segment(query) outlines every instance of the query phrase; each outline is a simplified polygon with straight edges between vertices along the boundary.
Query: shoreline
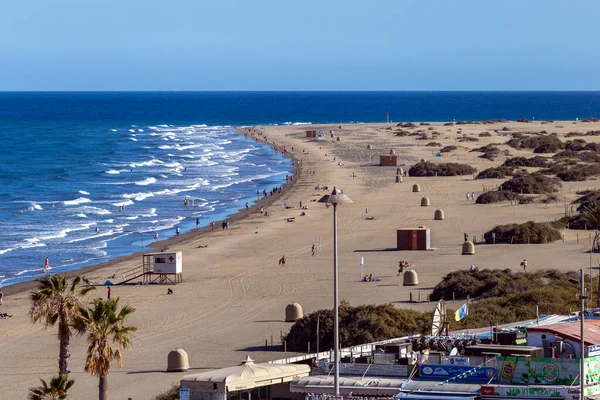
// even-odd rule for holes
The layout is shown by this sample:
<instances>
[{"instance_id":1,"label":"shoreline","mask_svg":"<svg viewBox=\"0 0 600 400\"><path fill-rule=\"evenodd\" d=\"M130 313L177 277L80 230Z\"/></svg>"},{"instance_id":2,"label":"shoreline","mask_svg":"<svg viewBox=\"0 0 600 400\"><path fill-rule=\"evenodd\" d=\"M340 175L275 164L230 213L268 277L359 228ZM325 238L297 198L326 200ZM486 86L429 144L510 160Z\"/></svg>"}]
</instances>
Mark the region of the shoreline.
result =
<instances>
[{"instance_id":1,"label":"shoreline","mask_svg":"<svg viewBox=\"0 0 600 400\"><path fill-rule=\"evenodd\" d=\"M64 272L59 272L66 275L68 279L100 271L109 267L113 264L134 262L139 259L142 255L152 251L163 251L179 244L183 246L191 244L191 242L213 233L210 225L201 227L195 228L188 232L164 240L154 241L148 245L150 249L146 251L138 251L131 254L116 257L103 262L78 268ZM266 197L262 197L247 209L243 208L232 214L226 218L231 222L238 222L244 220L251 214L259 210L261 206L267 207L273 204L282 195L298 183L302 170L302 165L298 161L293 152L287 152L282 155L291 159L292 163L292 168L291 175L295 178L290 182L282 184L282 193ZM37 285L37 277L35 279L23 282L20 282L0 287L0 291L6 296L12 295L33 290ZM276 151L280 151L277 145L252 134L247 133L246 130L261 128L258 126L251 127L234 128L233 131L252 139L258 139L269 146ZM105 286L103 283L90 285L93 286ZM218 224L214 231L217 232L219 227ZM113 287L120 284L113 283ZM120 279L118 276L114 279Z\"/></svg>"}]
</instances>

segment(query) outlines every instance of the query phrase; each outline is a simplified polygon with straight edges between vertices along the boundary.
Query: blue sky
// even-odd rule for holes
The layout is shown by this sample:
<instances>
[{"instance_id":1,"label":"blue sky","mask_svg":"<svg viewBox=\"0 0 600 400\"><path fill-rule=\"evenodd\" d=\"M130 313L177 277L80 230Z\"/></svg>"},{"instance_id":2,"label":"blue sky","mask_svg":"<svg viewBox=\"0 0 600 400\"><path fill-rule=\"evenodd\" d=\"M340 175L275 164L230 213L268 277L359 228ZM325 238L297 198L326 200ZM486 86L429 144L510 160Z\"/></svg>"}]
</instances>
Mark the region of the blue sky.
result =
<instances>
[{"instance_id":1,"label":"blue sky","mask_svg":"<svg viewBox=\"0 0 600 400\"><path fill-rule=\"evenodd\" d=\"M0 5L0 90L600 90L600 24L596 21L600 11L600 0L528 0L378 0L239 0L114 0L1 0Z\"/></svg>"}]
</instances>

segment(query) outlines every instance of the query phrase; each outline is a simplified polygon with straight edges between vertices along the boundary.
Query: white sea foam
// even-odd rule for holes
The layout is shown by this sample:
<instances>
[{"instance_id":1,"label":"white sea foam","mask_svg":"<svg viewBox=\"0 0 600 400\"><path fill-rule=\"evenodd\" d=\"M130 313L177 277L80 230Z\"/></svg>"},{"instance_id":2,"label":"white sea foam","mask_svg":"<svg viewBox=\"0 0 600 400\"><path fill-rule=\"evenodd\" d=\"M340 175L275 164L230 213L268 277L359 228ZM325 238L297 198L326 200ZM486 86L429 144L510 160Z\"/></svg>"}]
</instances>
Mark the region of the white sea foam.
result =
<instances>
[{"instance_id":1,"label":"white sea foam","mask_svg":"<svg viewBox=\"0 0 600 400\"><path fill-rule=\"evenodd\" d=\"M14 248L8 248L6 249L0 249L0 255L14 250Z\"/></svg>"},{"instance_id":2,"label":"white sea foam","mask_svg":"<svg viewBox=\"0 0 600 400\"><path fill-rule=\"evenodd\" d=\"M79 218L87 218L87 215L83 213L79 213L79 214L74 215Z\"/></svg>"},{"instance_id":3,"label":"white sea foam","mask_svg":"<svg viewBox=\"0 0 600 400\"><path fill-rule=\"evenodd\" d=\"M82 190L79 190L78 193L85 195L90 195L90 193L86 191Z\"/></svg>"},{"instance_id":4,"label":"white sea foam","mask_svg":"<svg viewBox=\"0 0 600 400\"><path fill-rule=\"evenodd\" d=\"M79 197L79 198L72 200L67 201L63 201L63 204L66 205L77 205L90 202L93 201L89 199L84 197Z\"/></svg>"},{"instance_id":5,"label":"white sea foam","mask_svg":"<svg viewBox=\"0 0 600 400\"><path fill-rule=\"evenodd\" d=\"M138 129L138 132L144 132L144 130L142 129Z\"/></svg>"},{"instance_id":6,"label":"white sea foam","mask_svg":"<svg viewBox=\"0 0 600 400\"><path fill-rule=\"evenodd\" d=\"M128 131L133 133L136 131L134 129L129 129Z\"/></svg>"},{"instance_id":7,"label":"white sea foam","mask_svg":"<svg viewBox=\"0 0 600 400\"><path fill-rule=\"evenodd\" d=\"M173 147L169 145L162 145L158 147L159 149L166 150L172 149Z\"/></svg>"},{"instance_id":8,"label":"white sea foam","mask_svg":"<svg viewBox=\"0 0 600 400\"><path fill-rule=\"evenodd\" d=\"M130 140L135 141L137 141L137 138L133 137L131 137Z\"/></svg>"},{"instance_id":9,"label":"white sea foam","mask_svg":"<svg viewBox=\"0 0 600 400\"><path fill-rule=\"evenodd\" d=\"M92 223L84 223L86 224L81 224L75 227L67 228L63 229L60 231L51 235L41 236L41 239L44 240L62 238L66 237L69 233L78 231L87 230L92 226L96 224ZM34 240L40 240L34 237L31 247L35 247L40 244ZM41 245L46 246L42 243Z\"/></svg>"},{"instance_id":10,"label":"white sea foam","mask_svg":"<svg viewBox=\"0 0 600 400\"><path fill-rule=\"evenodd\" d=\"M157 211L156 208L150 208L149 211L149 213L145 214L140 214L139 216L147 218L151 217L155 217L157 215L156 212ZM157 221L154 222L150 221L150 223L156 223Z\"/></svg>"},{"instance_id":11,"label":"white sea foam","mask_svg":"<svg viewBox=\"0 0 600 400\"><path fill-rule=\"evenodd\" d=\"M164 162L160 160L156 159L152 159L152 160L140 162L134 162L128 165L133 168L137 167L152 166L159 164L163 164Z\"/></svg>"},{"instance_id":12,"label":"white sea foam","mask_svg":"<svg viewBox=\"0 0 600 400\"><path fill-rule=\"evenodd\" d=\"M110 174L120 174L120 172L116 170L112 169L111 170L105 171L105 173Z\"/></svg>"},{"instance_id":13,"label":"white sea foam","mask_svg":"<svg viewBox=\"0 0 600 400\"><path fill-rule=\"evenodd\" d=\"M147 198L149 197L153 197L155 193L149 192L139 192L137 193L123 194L122 197L128 199L133 199L137 201L142 201Z\"/></svg>"},{"instance_id":14,"label":"white sea foam","mask_svg":"<svg viewBox=\"0 0 600 400\"><path fill-rule=\"evenodd\" d=\"M114 203L111 205L118 207L122 206L126 206L133 205L134 203L131 199L127 199L127 200L116 203Z\"/></svg>"},{"instance_id":15,"label":"white sea foam","mask_svg":"<svg viewBox=\"0 0 600 400\"><path fill-rule=\"evenodd\" d=\"M67 242L68 243L74 243L95 239L102 237L111 236L115 234L115 231L111 230L106 230L108 231L100 231L99 233L88 236L73 239Z\"/></svg>"},{"instance_id":16,"label":"white sea foam","mask_svg":"<svg viewBox=\"0 0 600 400\"><path fill-rule=\"evenodd\" d=\"M42 270L42 268L37 268L39 269L22 270L15 274L15 276L20 276L28 272L38 272ZM48 268L51 269L51 268L52 267Z\"/></svg>"},{"instance_id":17,"label":"white sea foam","mask_svg":"<svg viewBox=\"0 0 600 400\"><path fill-rule=\"evenodd\" d=\"M28 207L29 212L30 211L39 210L43 210L43 209L39 204L33 203Z\"/></svg>"},{"instance_id":18,"label":"white sea foam","mask_svg":"<svg viewBox=\"0 0 600 400\"><path fill-rule=\"evenodd\" d=\"M96 207L88 206L82 206L84 207L80 207L77 211L82 211L83 213L99 215L107 215L111 214L111 211L104 209Z\"/></svg>"},{"instance_id":19,"label":"white sea foam","mask_svg":"<svg viewBox=\"0 0 600 400\"><path fill-rule=\"evenodd\" d=\"M117 132L117 129L111 129L112 132Z\"/></svg>"},{"instance_id":20,"label":"white sea foam","mask_svg":"<svg viewBox=\"0 0 600 400\"><path fill-rule=\"evenodd\" d=\"M148 178L138 182L135 182L136 185L140 185L142 186L149 185L156 182L156 178L152 177L150 177Z\"/></svg>"}]
</instances>

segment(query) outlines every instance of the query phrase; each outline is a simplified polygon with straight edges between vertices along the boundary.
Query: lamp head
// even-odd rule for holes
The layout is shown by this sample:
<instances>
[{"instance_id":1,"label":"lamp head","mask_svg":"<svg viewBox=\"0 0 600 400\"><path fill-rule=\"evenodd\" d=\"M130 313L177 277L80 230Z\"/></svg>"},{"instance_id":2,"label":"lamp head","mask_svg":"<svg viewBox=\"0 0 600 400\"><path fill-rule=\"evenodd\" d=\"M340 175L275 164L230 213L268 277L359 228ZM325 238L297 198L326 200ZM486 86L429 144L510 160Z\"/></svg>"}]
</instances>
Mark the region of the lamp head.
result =
<instances>
[{"instance_id":1,"label":"lamp head","mask_svg":"<svg viewBox=\"0 0 600 400\"><path fill-rule=\"evenodd\" d=\"M332 192L333 193L323 196L320 200L319 198L318 202L323 203L327 203L332 204L336 206L340 204L348 204L353 203L353 201L345 195L338 189L335 186Z\"/></svg>"}]
</instances>

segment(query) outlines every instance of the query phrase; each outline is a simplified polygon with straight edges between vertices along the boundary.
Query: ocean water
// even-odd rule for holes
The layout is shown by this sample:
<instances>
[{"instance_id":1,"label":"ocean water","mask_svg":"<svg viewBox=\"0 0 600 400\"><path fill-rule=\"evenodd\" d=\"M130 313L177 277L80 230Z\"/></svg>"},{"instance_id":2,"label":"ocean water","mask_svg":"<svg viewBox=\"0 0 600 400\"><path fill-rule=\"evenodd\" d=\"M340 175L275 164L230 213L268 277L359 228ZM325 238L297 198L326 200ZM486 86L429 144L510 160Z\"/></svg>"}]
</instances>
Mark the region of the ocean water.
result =
<instances>
[{"instance_id":1,"label":"ocean water","mask_svg":"<svg viewBox=\"0 0 600 400\"><path fill-rule=\"evenodd\" d=\"M194 228L197 217L201 226L223 219L256 200L256 191L281 185L292 170L291 161L264 144L258 143L234 132L234 126L277 124L385 122L387 112L393 121L430 121L534 118L538 120L583 118L600 115L600 92L250 92L36 93L0 92L0 142L4 150L0 153L0 286L33 279L43 275L44 258L48 256L53 272L65 271L143 250L158 232L160 240L173 236L178 225L183 233Z\"/></svg>"}]
</instances>

